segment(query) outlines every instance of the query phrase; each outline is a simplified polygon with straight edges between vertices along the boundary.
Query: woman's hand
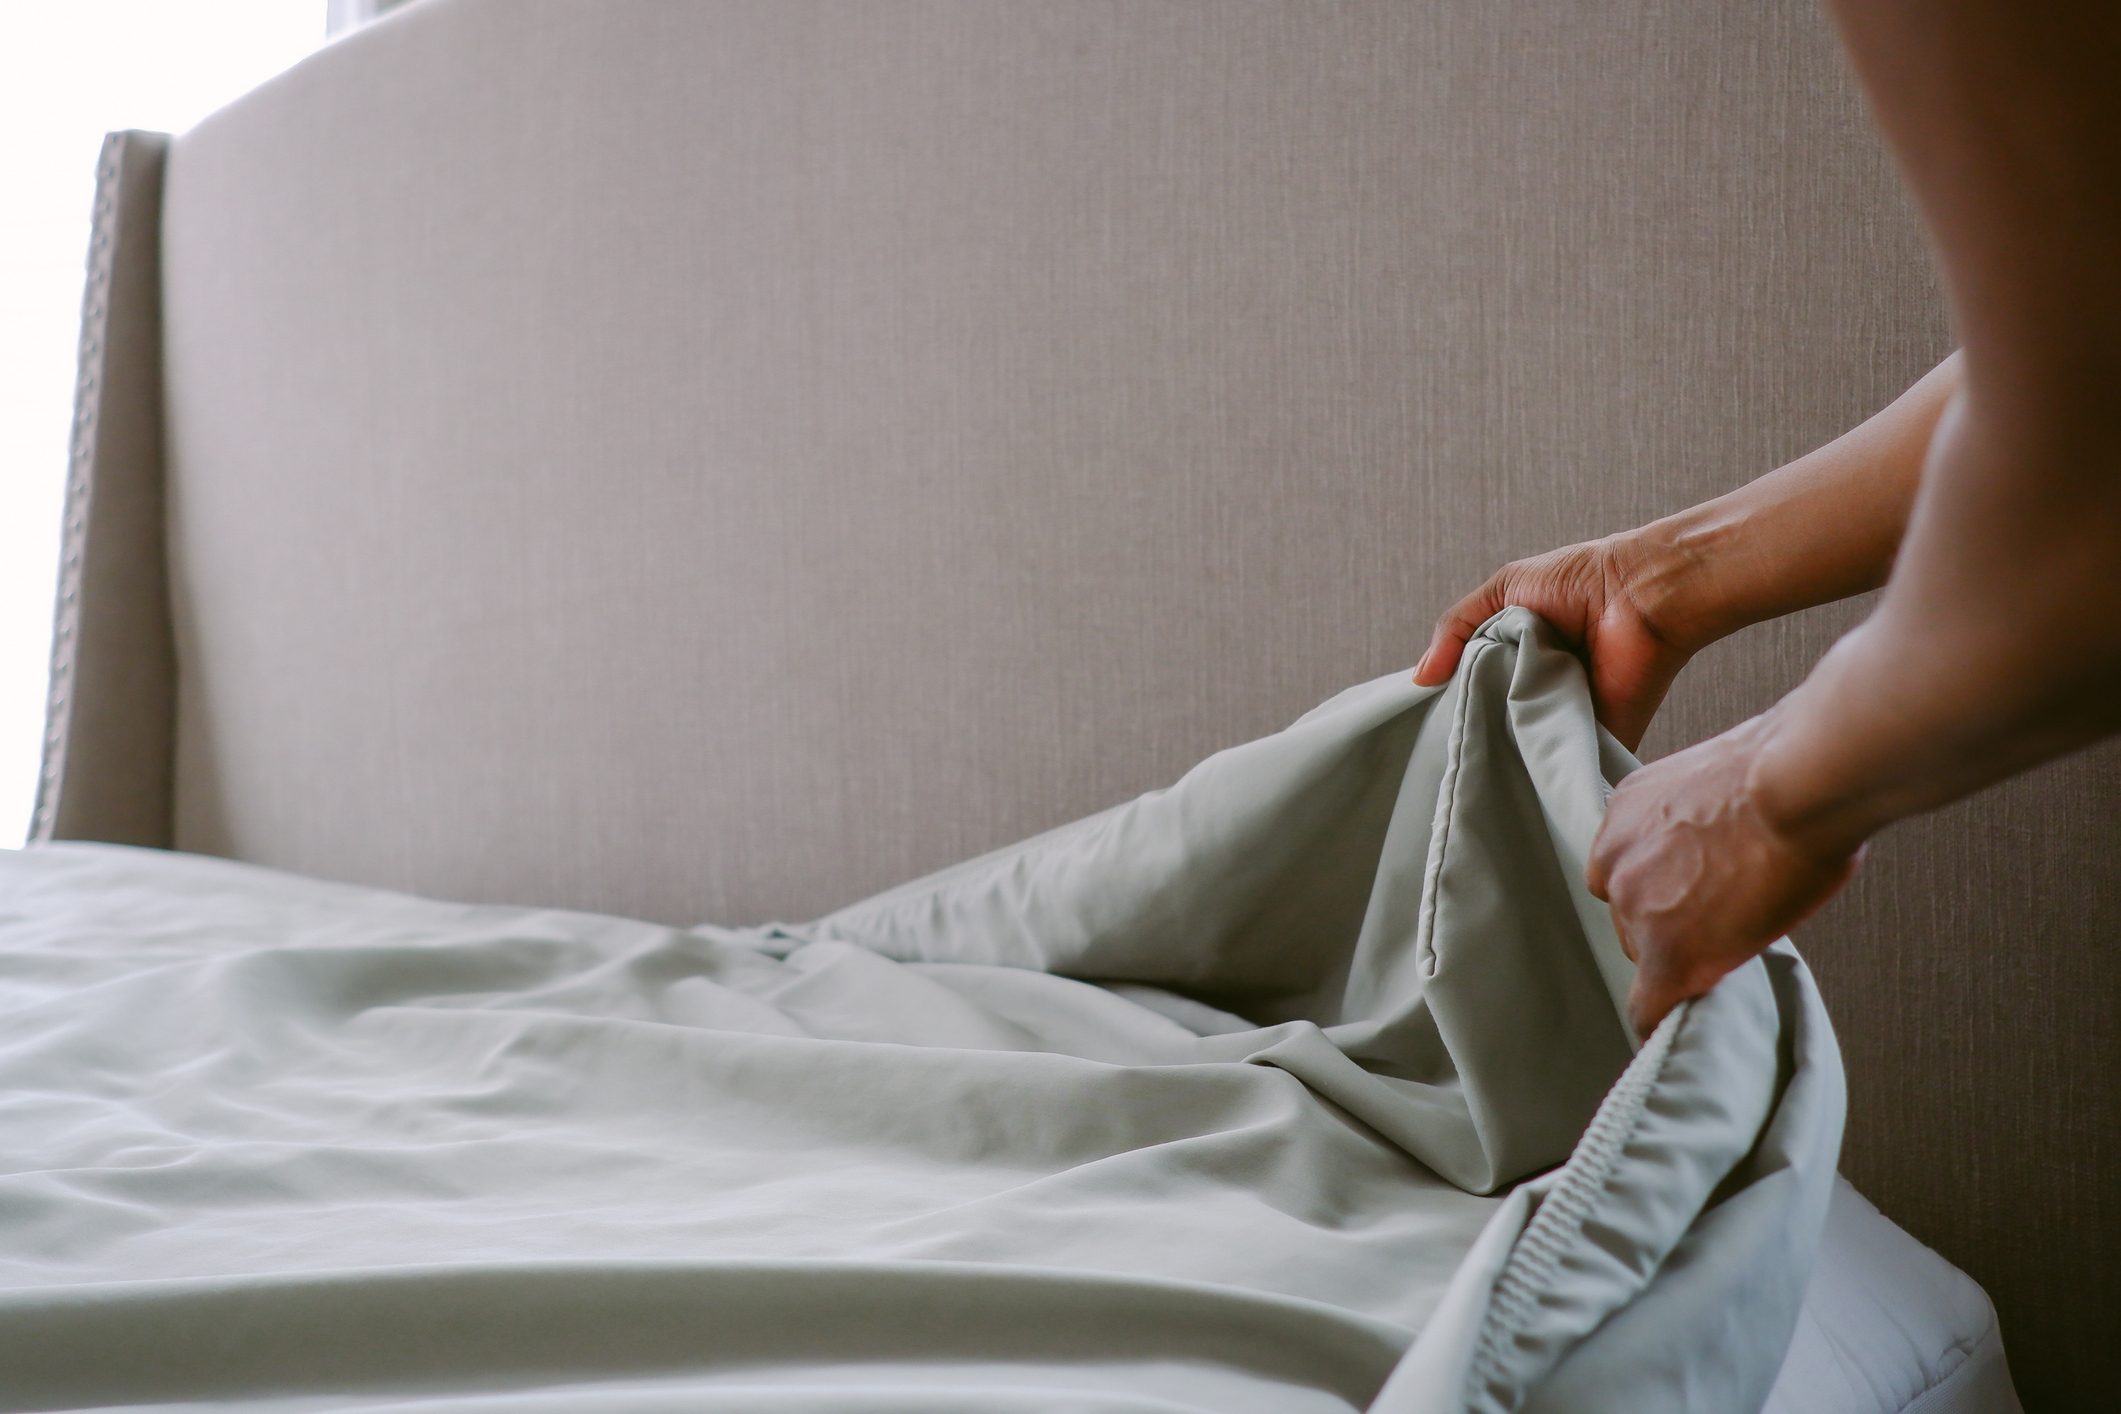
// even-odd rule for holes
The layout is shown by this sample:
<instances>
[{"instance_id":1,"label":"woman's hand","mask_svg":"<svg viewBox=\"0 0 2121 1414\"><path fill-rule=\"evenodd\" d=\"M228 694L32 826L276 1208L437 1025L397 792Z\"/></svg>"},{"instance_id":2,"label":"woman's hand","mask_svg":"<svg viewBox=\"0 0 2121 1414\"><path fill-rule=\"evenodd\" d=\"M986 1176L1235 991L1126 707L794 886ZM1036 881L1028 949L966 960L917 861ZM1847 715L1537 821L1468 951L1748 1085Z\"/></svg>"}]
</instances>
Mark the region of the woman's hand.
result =
<instances>
[{"instance_id":1,"label":"woman's hand","mask_svg":"<svg viewBox=\"0 0 2121 1414\"><path fill-rule=\"evenodd\" d=\"M1693 625L1708 617L1687 611L1685 586L1692 577L1685 557L1641 531L1563 548L1503 566L1443 615L1414 674L1415 683L1429 687L1446 681L1455 670L1467 641L1487 619L1511 604L1528 608L1550 624L1586 664L1596 716L1631 751L1636 749L1677 673L1705 642Z\"/></svg>"},{"instance_id":2,"label":"woman's hand","mask_svg":"<svg viewBox=\"0 0 2121 1414\"><path fill-rule=\"evenodd\" d=\"M2082 645L2113 620L2110 529L2121 516L2084 511L2116 497L2106 434L2054 464L2080 469L2076 483L2025 505L2064 509L2012 544L1993 532L2016 524L2007 504L1959 511L1969 524L1940 554L1931 578L1979 583L1991 601L2009 584L2041 585L2051 597L2009 622L2044 625L2077 651L2043 649L2034 662L2000 676L1982 655L1938 652L1945 627L1993 620L1932 587L1933 610L1888 638L1903 646L1896 657L1846 638L1802 689L1764 716L1628 776L1612 799L1586 871L1592 891L1608 901L1638 973L1630 1001L1631 1021L1646 1033L1664 1014L1773 942L1835 893L1856 869L1862 839L1888 821L2117 728L2104 668L2081 671ZM1543 617L1585 662L1596 716L1632 752L1678 672L1699 649L1747 625L1880 587L1893 570L1934 437L1965 381L1963 359L1953 354L1878 415L1829 444L1729 493L1637 529L1506 565L1442 617L1414 678L1429 687L1450 678L1472 633L1501 608L1520 604ZM2032 678L2077 672L2047 689L2054 721L2031 747L2020 722L2003 750L1971 752L1964 698L2001 678ZM1968 473L1969 488L2010 486L2002 465ZM1970 577L1965 567L1977 554L2003 558L1995 573ZM2004 720L1993 703L1981 721ZM2042 576L2013 571L2039 563Z\"/></svg>"},{"instance_id":3,"label":"woman's hand","mask_svg":"<svg viewBox=\"0 0 2121 1414\"><path fill-rule=\"evenodd\" d=\"M1962 361L1954 354L1875 417L1831 443L1736 490L1635 530L1505 565L1443 616L1413 679L1424 687L1441 684L1454 672L1466 642L1490 616L1513 603L1534 610L1568 641L1587 667L1597 719L1633 752L1677 673L1696 651L1747 625L1876 588L1884 583L1903 535L1933 433L1949 400L1963 383Z\"/></svg>"},{"instance_id":4,"label":"woman's hand","mask_svg":"<svg viewBox=\"0 0 2121 1414\"><path fill-rule=\"evenodd\" d=\"M1678 1002L1706 993L1715 982L1781 937L1845 886L1858 866L1863 849L1812 841L1772 818L1760 799L1754 768L1773 729L1772 712L1632 773L1620 783L1594 841L1585 877L1593 893L1609 903L1624 948L1638 969L1628 1000L1629 1022L1645 1037Z\"/></svg>"}]
</instances>

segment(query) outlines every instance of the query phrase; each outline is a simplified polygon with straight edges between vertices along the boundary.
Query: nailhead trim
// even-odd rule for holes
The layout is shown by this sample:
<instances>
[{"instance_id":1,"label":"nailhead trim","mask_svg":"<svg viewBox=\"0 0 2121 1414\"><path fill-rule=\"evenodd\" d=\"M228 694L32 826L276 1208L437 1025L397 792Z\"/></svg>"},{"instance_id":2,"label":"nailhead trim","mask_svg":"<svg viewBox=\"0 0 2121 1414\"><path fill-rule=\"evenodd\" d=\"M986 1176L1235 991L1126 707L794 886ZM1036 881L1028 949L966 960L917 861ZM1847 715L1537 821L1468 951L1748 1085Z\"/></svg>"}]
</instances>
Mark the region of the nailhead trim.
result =
<instances>
[{"instance_id":1,"label":"nailhead trim","mask_svg":"<svg viewBox=\"0 0 2121 1414\"><path fill-rule=\"evenodd\" d=\"M109 318L109 289L115 251L117 192L128 137L120 132L105 137L99 159L81 321L76 393L64 504L61 568L52 641L47 712L39 785L30 831L32 841L52 838L69 732L84 561Z\"/></svg>"}]
</instances>

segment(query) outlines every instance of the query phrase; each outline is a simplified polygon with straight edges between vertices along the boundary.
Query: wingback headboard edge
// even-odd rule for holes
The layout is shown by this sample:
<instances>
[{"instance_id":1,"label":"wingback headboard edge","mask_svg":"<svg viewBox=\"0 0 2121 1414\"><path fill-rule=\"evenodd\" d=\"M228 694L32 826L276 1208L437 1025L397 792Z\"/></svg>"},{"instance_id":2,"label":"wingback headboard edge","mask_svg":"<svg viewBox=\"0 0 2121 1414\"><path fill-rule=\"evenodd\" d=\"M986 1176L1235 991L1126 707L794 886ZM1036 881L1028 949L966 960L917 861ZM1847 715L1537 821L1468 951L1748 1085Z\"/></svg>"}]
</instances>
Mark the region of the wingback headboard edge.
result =
<instances>
[{"instance_id":1,"label":"wingback headboard edge","mask_svg":"<svg viewBox=\"0 0 2121 1414\"><path fill-rule=\"evenodd\" d=\"M41 768L30 832L33 841L70 838L166 847L172 837L175 674L164 535L159 243L162 178L170 139L156 132L126 131L107 135L98 161L82 316Z\"/></svg>"}]
</instances>

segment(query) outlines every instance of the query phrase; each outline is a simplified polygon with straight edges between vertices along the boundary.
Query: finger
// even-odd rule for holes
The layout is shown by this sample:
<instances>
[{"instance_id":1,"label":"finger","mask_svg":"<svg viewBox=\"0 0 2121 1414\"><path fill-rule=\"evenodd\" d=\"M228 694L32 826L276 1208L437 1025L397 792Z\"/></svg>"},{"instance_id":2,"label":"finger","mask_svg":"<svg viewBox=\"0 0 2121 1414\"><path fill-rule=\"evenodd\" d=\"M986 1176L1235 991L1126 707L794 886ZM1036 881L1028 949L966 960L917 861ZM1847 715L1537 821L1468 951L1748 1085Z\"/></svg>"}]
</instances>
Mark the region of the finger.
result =
<instances>
[{"instance_id":1,"label":"finger","mask_svg":"<svg viewBox=\"0 0 2121 1414\"><path fill-rule=\"evenodd\" d=\"M1668 939L1659 939L1652 928L1651 935L1639 941L1632 954L1638 966L1629 990L1627 1009L1629 1022L1639 1037L1646 1037L1671 1009L1689 997L1704 992L1714 979L1713 972L1705 976L1691 953L1674 947ZM1615 926L1622 926L1616 915Z\"/></svg>"},{"instance_id":2,"label":"finger","mask_svg":"<svg viewBox=\"0 0 2121 1414\"><path fill-rule=\"evenodd\" d=\"M1611 903L1610 891L1613 848L1609 843L1608 835L1612 827L1611 802L1609 797L1607 805L1607 814L1601 818L1600 825L1594 836L1584 872L1584 882L1589 892L1602 902ZM1619 920L1616 912L1613 918L1617 928Z\"/></svg>"},{"instance_id":3,"label":"finger","mask_svg":"<svg viewBox=\"0 0 2121 1414\"><path fill-rule=\"evenodd\" d=\"M1697 993L1686 989L1651 965L1639 969L1629 991L1627 1009L1629 1022L1638 1038L1646 1039L1671 1010Z\"/></svg>"},{"instance_id":4,"label":"finger","mask_svg":"<svg viewBox=\"0 0 2121 1414\"><path fill-rule=\"evenodd\" d=\"M1616 913L1612 919L1617 938L1624 955L1630 962L1640 965L1641 959L1636 947Z\"/></svg>"},{"instance_id":5,"label":"finger","mask_svg":"<svg viewBox=\"0 0 2121 1414\"><path fill-rule=\"evenodd\" d=\"M1458 602L1438 621L1428 648L1414 670L1413 681L1420 686L1435 686L1448 680L1460 662L1466 642L1500 607L1498 582L1492 577L1481 587Z\"/></svg>"},{"instance_id":6,"label":"finger","mask_svg":"<svg viewBox=\"0 0 2121 1414\"><path fill-rule=\"evenodd\" d=\"M1676 677L1679 665L1666 663L1654 650L1627 642L1615 643L1610 636L1600 642L1599 651L1588 664L1594 711L1597 718L1630 753L1637 752L1651 722Z\"/></svg>"},{"instance_id":7,"label":"finger","mask_svg":"<svg viewBox=\"0 0 2121 1414\"><path fill-rule=\"evenodd\" d=\"M1600 698L1594 692L1596 716L1628 752L1637 754L1651 722L1667 693L1671 682L1644 684L1628 697Z\"/></svg>"}]
</instances>

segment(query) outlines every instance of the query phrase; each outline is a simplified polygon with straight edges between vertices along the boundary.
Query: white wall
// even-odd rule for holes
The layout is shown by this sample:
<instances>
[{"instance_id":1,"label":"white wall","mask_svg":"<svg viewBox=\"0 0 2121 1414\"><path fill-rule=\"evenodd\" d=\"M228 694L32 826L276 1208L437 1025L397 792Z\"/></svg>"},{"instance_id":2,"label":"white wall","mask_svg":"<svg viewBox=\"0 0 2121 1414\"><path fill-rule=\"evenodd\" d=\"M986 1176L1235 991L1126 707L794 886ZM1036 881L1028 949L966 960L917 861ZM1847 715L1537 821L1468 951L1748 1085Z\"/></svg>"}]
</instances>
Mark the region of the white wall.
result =
<instances>
[{"instance_id":1,"label":"white wall","mask_svg":"<svg viewBox=\"0 0 2121 1414\"><path fill-rule=\"evenodd\" d=\"M38 768L62 492L67 460L79 311L95 160L103 133L123 127L176 132L296 60L323 40L323 6L316 0L67 0L0 10L0 848L20 843L29 823Z\"/></svg>"}]
</instances>

